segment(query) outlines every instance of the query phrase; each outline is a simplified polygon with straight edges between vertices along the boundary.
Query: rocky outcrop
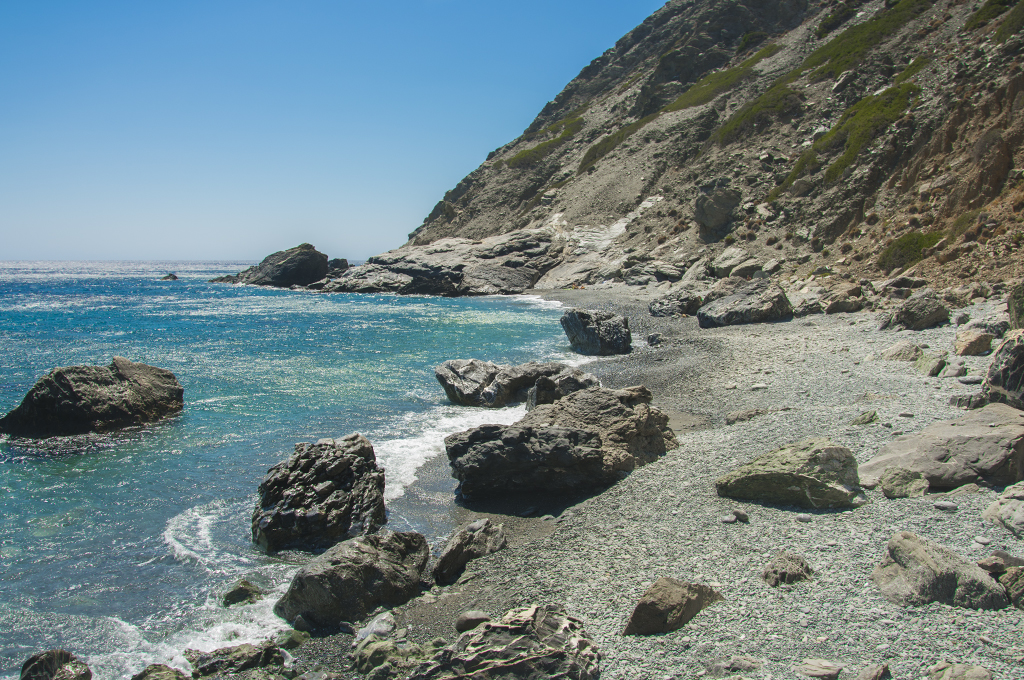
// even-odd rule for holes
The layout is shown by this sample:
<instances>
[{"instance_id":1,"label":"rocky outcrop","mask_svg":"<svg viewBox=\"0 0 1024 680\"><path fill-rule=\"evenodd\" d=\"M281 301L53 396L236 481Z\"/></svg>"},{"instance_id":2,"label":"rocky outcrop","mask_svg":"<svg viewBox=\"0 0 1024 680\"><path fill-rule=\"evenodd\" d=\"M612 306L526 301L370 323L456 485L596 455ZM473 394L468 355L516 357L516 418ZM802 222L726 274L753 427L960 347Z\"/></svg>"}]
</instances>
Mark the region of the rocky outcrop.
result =
<instances>
[{"instance_id":1,"label":"rocky outcrop","mask_svg":"<svg viewBox=\"0 0 1024 680\"><path fill-rule=\"evenodd\" d=\"M783 550L778 553L765 567L762 573L762 578L769 586L774 587L784 584L790 584L809 579L813 576L813 570L803 556Z\"/></svg>"},{"instance_id":2,"label":"rocky outcrop","mask_svg":"<svg viewBox=\"0 0 1024 680\"><path fill-rule=\"evenodd\" d=\"M222 595L221 602L226 608L237 604L250 604L261 600L264 594L263 591L246 579L239 579Z\"/></svg>"},{"instance_id":3,"label":"rocky outcrop","mask_svg":"<svg viewBox=\"0 0 1024 680\"><path fill-rule=\"evenodd\" d=\"M115 356L109 366L74 366L55 369L41 379L32 387L19 406L0 419L0 432L18 437L41 438L110 431L150 423L178 413L183 409L183 389L172 372Z\"/></svg>"},{"instance_id":4,"label":"rocky outcrop","mask_svg":"<svg viewBox=\"0 0 1024 680\"><path fill-rule=\"evenodd\" d=\"M20 674L20 680L91 680L92 676L91 669L81 660L69 651L62 649L53 649L32 655L23 663Z\"/></svg>"},{"instance_id":5,"label":"rocky outcrop","mask_svg":"<svg viewBox=\"0 0 1024 680\"><path fill-rule=\"evenodd\" d=\"M765 454L721 477L715 483L719 496L753 500L782 505L796 505L813 508L833 508L856 507L866 502L859 484L856 460L848 449L836 445L826 439L810 439L785 446Z\"/></svg>"},{"instance_id":6,"label":"rocky outcrop","mask_svg":"<svg viewBox=\"0 0 1024 680\"><path fill-rule=\"evenodd\" d=\"M561 318L560 322L574 351L582 354L604 356L618 354L628 354L631 350L631 336L628 320L624 317L607 312L579 309L568 309Z\"/></svg>"},{"instance_id":7,"label":"rocky outcrop","mask_svg":"<svg viewBox=\"0 0 1024 680\"><path fill-rule=\"evenodd\" d=\"M419 593L421 578L429 557L427 542L421 534L410 532L386 532L352 539L338 544L302 567L293 578L286 592L274 607L275 614L290 622L300 616L310 625L328 629L336 627L344 622L363 619L378 606L399 606Z\"/></svg>"},{"instance_id":8,"label":"rocky outcrop","mask_svg":"<svg viewBox=\"0 0 1024 680\"><path fill-rule=\"evenodd\" d=\"M912 295L891 312L882 313L879 322L879 330L890 328L904 328L910 330L924 330L948 322L950 311L940 296L930 288L925 288Z\"/></svg>"},{"instance_id":9,"label":"rocky outcrop","mask_svg":"<svg viewBox=\"0 0 1024 680\"><path fill-rule=\"evenodd\" d=\"M698 322L701 328L710 328L742 324L759 323L782 320L790 317L794 312L783 288L766 279L756 279L748 281L734 277L720 281L705 297L705 303L697 312Z\"/></svg>"},{"instance_id":10,"label":"rocky outcrop","mask_svg":"<svg viewBox=\"0 0 1024 680\"><path fill-rule=\"evenodd\" d=\"M271 644L256 645L245 644L218 649L210 652L188 649L183 654L193 667L192 678L199 678L208 676L240 673L247 670L272 666L284 666L285 656L279 648Z\"/></svg>"},{"instance_id":11,"label":"rocky outcrop","mask_svg":"<svg viewBox=\"0 0 1024 680\"><path fill-rule=\"evenodd\" d=\"M260 497L252 516L252 536L255 543L271 552L287 549L322 551L343 540L375 531L386 522L383 495L385 484L384 471L378 467L372 445L361 435L351 434L337 439L321 439L314 444L299 443L289 458L271 468L258 490Z\"/></svg>"},{"instance_id":12,"label":"rocky outcrop","mask_svg":"<svg viewBox=\"0 0 1024 680\"><path fill-rule=\"evenodd\" d=\"M305 286L324 279L328 272L328 256L318 251L311 244L303 243L296 247L271 254L258 264L237 274L215 278L210 282L247 284L254 285L285 288L295 286Z\"/></svg>"},{"instance_id":13,"label":"rocky outcrop","mask_svg":"<svg viewBox=\"0 0 1024 680\"><path fill-rule=\"evenodd\" d=\"M496 364L475 359L446 361L435 369L435 376L452 403L465 406L502 407L511 403L525 401L529 391L540 379L557 375L567 368L562 364L553 362L545 363L531 362L513 366Z\"/></svg>"},{"instance_id":14,"label":"rocky outcrop","mask_svg":"<svg viewBox=\"0 0 1024 680\"><path fill-rule=\"evenodd\" d=\"M443 584L452 583L460 576L468 562L500 550L507 545L507 534L503 524L495 524L485 518L474 521L460 530L447 542L432 571L435 581Z\"/></svg>"},{"instance_id":15,"label":"rocky outcrop","mask_svg":"<svg viewBox=\"0 0 1024 680\"><path fill-rule=\"evenodd\" d=\"M190 676L185 675L182 671L162 664L150 664L137 674L132 676L131 680L187 680Z\"/></svg>"},{"instance_id":16,"label":"rocky outcrop","mask_svg":"<svg viewBox=\"0 0 1024 680\"><path fill-rule=\"evenodd\" d=\"M366 264L350 268L323 288L324 292L335 292L421 294L448 296L463 296L522 293L558 262L549 255L553 233L551 229L542 229L519 230L486 238L481 241L463 238L443 238L424 248L404 247L370 258Z\"/></svg>"},{"instance_id":17,"label":"rocky outcrop","mask_svg":"<svg viewBox=\"0 0 1024 680\"><path fill-rule=\"evenodd\" d=\"M948 605L976 609L1001 609L1009 604L1004 589L976 564L965 560L949 549L922 538L910 532L897 532L890 540L883 559L870 576L887 600L903 606L918 606L934 602L940 602Z\"/></svg>"},{"instance_id":18,"label":"rocky outcrop","mask_svg":"<svg viewBox=\"0 0 1024 680\"><path fill-rule=\"evenodd\" d=\"M992 522L997 525L1002 527L1019 539L1024 539L1024 481L1019 483L1006 487L998 499L991 504L983 513L983 518Z\"/></svg>"},{"instance_id":19,"label":"rocky outcrop","mask_svg":"<svg viewBox=\"0 0 1024 680\"><path fill-rule=\"evenodd\" d=\"M1004 403L1016 409L1024 409L1024 329L1010 331L994 353L983 385L983 392L990 402Z\"/></svg>"},{"instance_id":20,"label":"rocky outcrop","mask_svg":"<svg viewBox=\"0 0 1024 680\"><path fill-rule=\"evenodd\" d=\"M898 467L922 473L933 490L952 489L972 482L1000 486L1014 483L1024 479L1024 413L1002 404L990 404L957 420L936 422L915 433L901 436L883 446L870 461L860 466L859 474L865 486L874 487L887 467Z\"/></svg>"},{"instance_id":21,"label":"rocky outcrop","mask_svg":"<svg viewBox=\"0 0 1024 680\"><path fill-rule=\"evenodd\" d=\"M460 635L457 641L438 652L433 659L417 668L408 680L451 680L471 677L490 678L561 678L577 680L598 680L600 655L592 640L586 635L581 621L567 615L556 606L531 606L510 611L497 621L489 621Z\"/></svg>"},{"instance_id":22,"label":"rocky outcrop","mask_svg":"<svg viewBox=\"0 0 1024 680\"><path fill-rule=\"evenodd\" d=\"M540 405L551 404L567 395L581 390L600 386L600 381L592 374L575 369L567 369L551 377L539 377L534 386L530 388L527 394L526 407L528 411Z\"/></svg>"},{"instance_id":23,"label":"rocky outcrop","mask_svg":"<svg viewBox=\"0 0 1024 680\"><path fill-rule=\"evenodd\" d=\"M622 635L650 635L670 632L683 626L702 610L715 603L724 599L719 592L707 585L683 582L669 577L661 577L644 593L631 615Z\"/></svg>"}]
</instances>

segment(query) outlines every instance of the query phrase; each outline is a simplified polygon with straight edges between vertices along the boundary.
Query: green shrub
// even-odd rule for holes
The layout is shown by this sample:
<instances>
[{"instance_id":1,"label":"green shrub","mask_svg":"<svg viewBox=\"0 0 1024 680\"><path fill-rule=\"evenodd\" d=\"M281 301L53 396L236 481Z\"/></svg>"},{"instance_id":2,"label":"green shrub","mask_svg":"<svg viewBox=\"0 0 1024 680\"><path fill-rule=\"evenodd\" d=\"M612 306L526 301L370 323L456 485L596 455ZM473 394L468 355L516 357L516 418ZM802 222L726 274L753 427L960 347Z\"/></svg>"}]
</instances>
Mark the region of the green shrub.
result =
<instances>
[{"instance_id":1,"label":"green shrub","mask_svg":"<svg viewBox=\"0 0 1024 680\"><path fill-rule=\"evenodd\" d=\"M596 143L587 150L578 168L578 173L584 172L624 141L660 115L658 112L650 115L620 129Z\"/></svg>"},{"instance_id":2,"label":"green shrub","mask_svg":"<svg viewBox=\"0 0 1024 680\"><path fill-rule=\"evenodd\" d=\"M968 31L972 31L985 25L1008 10L1017 3L1017 0L988 0L984 5L971 15L964 25L964 30Z\"/></svg>"},{"instance_id":3,"label":"green shrub","mask_svg":"<svg viewBox=\"0 0 1024 680\"><path fill-rule=\"evenodd\" d=\"M681 110L710 102L719 95L734 88L753 73L753 67L760 61L773 55L782 48L778 45L771 44L765 47L736 67L712 73L701 79L674 101L662 108L660 112L667 112Z\"/></svg>"},{"instance_id":4,"label":"green shrub","mask_svg":"<svg viewBox=\"0 0 1024 680\"><path fill-rule=\"evenodd\" d=\"M905 70L898 75L894 81L894 85L899 85L909 80L919 73L931 60L922 56L917 56Z\"/></svg>"},{"instance_id":5,"label":"green shrub","mask_svg":"<svg viewBox=\"0 0 1024 680\"><path fill-rule=\"evenodd\" d=\"M518 153L507 161L508 167L515 168L535 165L570 139L583 128L584 122L581 117L560 120L543 130L547 132L558 136Z\"/></svg>"},{"instance_id":6,"label":"green shrub","mask_svg":"<svg viewBox=\"0 0 1024 680\"><path fill-rule=\"evenodd\" d=\"M1024 3L1018 2L1000 24L995 34L995 40L1000 43L1004 42L1009 38L1021 30L1024 25Z\"/></svg>"},{"instance_id":7,"label":"green shrub","mask_svg":"<svg viewBox=\"0 0 1024 680\"><path fill-rule=\"evenodd\" d=\"M752 32L749 32L743 35L737 48L737 53L741 54L748 49L756 46L763 42L768 37L768 33L761 31L756 31Z\"/></svg>"},{"instance_id":8,"label":"green shrub","mask_svg":"<svg viewBox=\"0 0 1024 680\"><path fill-rule=\"evenodd\" d=\"M802 97L798 92L788 86L790 81L781 78L764 94L740 108L718 131L715 136L716 140L724 144L732 141L742 134L754 128L760 122L777 117L786 113L793 113L799 110Z\"/></svg>"},{"instance_id":9,"label":"green shrub","mask_svg":"<svg viewBox=\"0 0 1024 680\"><path fill-rule=\"evenodd\" d=\"M849 5L844 4L835 12L825 17L818 26L815 32L816 36L820 39L840 26L855 15L855 9Z\"/></svg>"},{"instance_id":10,"label":"green shrub","mask_svg":"<svg viewBox=\"0 0 1024 680\"><path fill-rule=\"evenodd\" d=\"M977 218L981 211L980 209L976 209L960 214L950 226L948 230L948 235L951 242L956 239L974 225Z\"/></svg>"},{"instance_id":11,"label":"green shrub","mask_svg":"<svg viewBox=\"0 0 1024 680\"><path fill-rule=\"evenodd\" d=\"M911 232L896 239L879 254L878 263L881 268L888 271L898 268L904 268L921 260L923 250L932 247L942 239L942 233L932 233L926 234L919 232Z\"/></svg>"}]
</instances>

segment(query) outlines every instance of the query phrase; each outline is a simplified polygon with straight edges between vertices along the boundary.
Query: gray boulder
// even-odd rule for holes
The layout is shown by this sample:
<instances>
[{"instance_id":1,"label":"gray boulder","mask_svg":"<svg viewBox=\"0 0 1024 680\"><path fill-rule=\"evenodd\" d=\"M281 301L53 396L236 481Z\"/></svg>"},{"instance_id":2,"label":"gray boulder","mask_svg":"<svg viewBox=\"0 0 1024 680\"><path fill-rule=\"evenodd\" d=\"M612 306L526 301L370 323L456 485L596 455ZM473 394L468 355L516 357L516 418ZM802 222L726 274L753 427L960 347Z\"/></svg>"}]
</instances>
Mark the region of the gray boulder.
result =
<instances>
[{"instance_id":1,"label":"gray boulder","mask_svg":"<svg viewBox=\"0 0 1024 680\"><path fill-rule=\"evenodd\" d=\"M1005 591L991 576L976 564L965 560L951 550L906 531L896 533L890 540L883 559L870 576L885 598L894 603L905 606L919 606L934 602L974 609L1001 609L1009 605Z\"/></svg>"},{"instance_id":2,"label":"gray boulder","mask_svg":"<svg viewBox=\"0 0 1024 680\"><path fill-rule=\"evenodd\" d=\"M741 248L734 246L726 248L710 265L715 275L720 278L729 277L733 269L750 259L749 254Z\"/></svg>"},{"instance_id":3,"label":"gray boulder","mask_svg":"<svg viewBox=\"0 0 1024 680\"><path fill-rule=\"evenodd\" d=\"M765 454L721 477L715 482L719 496L760 501L783 505L796 505L813 508L829 508L856 507L866 503L859 484L856 460L848 449L836 445L827 439L808 439L785 446Z\"/></svg>"},{"instance_id":4,"label":"gray boulder","mask_svg":"<svg viewBox=\"0 0 1024 680\"><path fill-rule=\"evenodd\" d=\"M769 586L774 587L784 584L790 584L809 579L813 576L813 570L804 558L800 555L783 550L776 554L763 570L762 578Z\"/></svg>"},{"instance_id":5,"label":"gray boulder","mask_svg":"<svg viewBox=\"0 0 1024 680\"><path fill-rule=\"evenodd\" d=\"M290 622L301 616L305 621L317 627L332 628L344 622L363 619L378 606L394 607L405 603L419 592L421 578L429 557L426 539L416 532L386 532L352 539L338 544L302 567L293 578L286 592L274 607L274 613Z\"/></svg>"},{"instance_id":6,"label":"gray boulder","mask_svg":"<svg viewBox=\"0 0 1024 680\"><path fill-rule=\"evenodd\" d=\"M1012 287L1007 297L1007 305L1009 328L1014 329L1019 329L1024 328L1024 283L1019 283Z\"/></svg>"},{"instance_id":7,"label":"gray boulder","mask_svg":"<svg viewBox=\"0 0 1024 680\"><path fill-rule=\"evenodd\" d=\"M527 394L526 407L528 411L540 405L551 404L567 395L581 390L600 386L600 381L592 374L575 369L567 369L551 377L539 377L534 386L530 388Z\"/></svg>"},{"instance_id":8,"label":"gray boulder","mask_svg":"<svg viewBox=\"0 0 1024 680\"><path fill-rule=\"evenodd\" d=\"M847 283L839 286L832 290L828 295L825 301L824 313L828 314L839 313L850 313L859 311L863 307L864 301L862 288L859 284Z\"/></svg>"},{"instance_id":9,"label":"gray boulder","mask_svg":"<svg viewBox=\"0 0 1024 680\"><path fill-rule=\"evenodd\" d=\"M879 479L879 485L886 498L893 499L922 497L929 491L929 483L922 473L897 467L889 467L884 470Z\"/></svg>"},{"instance_id":10,"label":"gray boulder","mask_svg":"<svg viewBox=\"0 0 1024 680\"><path fill-rule=\"evenodd\" d=\"M452 583L460 576L468 562L500 550L507 545L507 535L503 524L495 524L485 518L474 521L460 530L447 543L433 569L434 580L440 583Z\"/></svg>"},{"instance_id":11,"label":"gray boulder","mask_svg":"<svg viewBox=\"0 0 1024 680\"><path fill-rule=\"evenodd\" d=\"M925 353L915 361L915 369L920 373L927 376L932 377L938 376L947 365L947 354L944 350L939 352Z\"/></svg>"},{"instance_id":12,"label":"gray boulder","mask_svg":"<svg viewBox=\"0 0 1024 680\"><path fill-rule=\"evenodd\" d=\"M859 474L865 486L874 487L885 470L891 466L922 473L933 490L951 489L970 483L982 483L999 487L1024 480L1024 413L1002 404L989 404L956 420L935 422L915 433L901 436L883 446L871 460L860 466Z\"/></svg>"},{"instance_id":13,"label":"gray boulder","mask_svg":"<svg viewBox=\"0 0 1024 680\"><path fill-rule=\"evenodd\" d=\"M211 282L235 283L286 288L294 286L305 286L324 279L328 272L328 256L318 251L310 244L304 243L296 247L271 254L258 264L243 271L238 274L215 278Z\"/></svg>"},{"instance_id":14,"label":"gray boulder","mask_svg":"<svg viewBox=\"0 0 1024 680\"><path fill-rule=\"evenodd\" d=\"M1006 487L998 499L991 504L983 513L983 518L1003 527L1019 539L1024 539L1024 481L1019 483Z\"/></svg>"},{"instance_id":15,"label":"gray boulder","mask_svg":"<svg viewBox=\"0 0 1024 680\"><path fill-rule=\"evenodd\" d=\"M31 655L22 666L19 680L91 680L92 673L88 665L69 651L62 649L53 649Z\"/></svg>"},{"instance_id":16,"label":"gray boulder","mask_svg":"<svg viewBox=\"0 0 1024 680\"><path fill-rule=\"evenodd\" d=\"M992 674L986 669L980 666L944 661L928 668L928 673L927 680L992 680Z\"/></svg>"},{"instance_id":17,"label":"gray boulder","mask_svg":"<svg viewBox=\"0 0 1024 680\"><path fill-rule=\"evenodd\" d=\"M879 320L879 330L890 328L903 328L911 330L923 330L948 322L950 313L949 309L940 296L933 290L928 287L913 294L892 311L881 313Z\"/></svg>"},{"instance_id":18,"label":"gray boulder","mask_svg":"<svg viewBox=\"0 0 1024 680\"><path fill-rule=\"evenodd\" d=\"M539 379L557 375L567 368L562 364L553 362L547 363L530 362L514 366L496 364L475 359L446 361L435 369L435 376L452 403L467 406L502 407L511 403L525 401L529 391Z\"/></svg>"},{"instance_id":19,"label":"gray boulder","mask_svg":"<svg viewBox=\"0 0 1024 680\"><path fill-rule=\"evenodd\" d=\"M385 485L384 471L377 466L373 446L361 434L351 434L338 439L321 439L314 444L302 443L296 444L294 453L286 460L272 467L258 489L259 497L251 522L253 541L269 552L290 549L320 551L355 536L374 532L385 523L384 491Z\"/></svg>"},{"instance_id":20,"label":"gray boulder","mask_svg":"<svg viewBox=\"0 0 1024 680\"><path fill-rule=\"evenodd\" d=\"M668 577L660 577L643 595L631 615L622 635L649 635L670 632L683 626L702 610L716 602L724 600L721 594L709 586L684 582Z\"/></svg>"},{"instance_id":21,"label":"gray boulder","mask_svg":"<svg viewBox=\"0 0 1024 680\"><path fill-rule=\"evenodd\" d=\"M972 330L990 334L996 338L1003 338L1005 334L1010 328L1009 316L1006 313L1002 313L982 318L982 319L971 320L961 327L961 330Z\"/></svg>"},{"instance_id":22,"label":"gray boulder","mask_svg":"<svg viewBox=\"0 0 1024 680\"><path fill-rule=\"evenodd\" d=\"M618 354L628 354L631 350L631 335L627 318L608 312L579 309L568 309L561 318L560 322L574 351L582 354L604 356Z\"/></svg>"},{"instance_id":23,"label":"gray boulder","mask_svg":"<svg viewBox=\"0 0 1024 680\"><path fill-rule=\"evenodd\" d=\"M704 297L709 290L708 286L697 284L688 284L684 286L650 302L648 308L651 316L660 317L673 317L690 316L696 313L704 303Z\"/></svg>"},{"instance_id":24,"label":"gray boulder","mask_svg":"<svg viewBox=\"0 0 1024 680\"><path fill-rule=\"evenodd\" d=\"M35 384L16 408L0 419L0 432L16 437L41 438L111 431L150 423L178 413L183 409L183 389L172 372L115 356L110 366L75 366L54 369Z\"/></svg>"},{"instance_id":25,"label":"gray boulder","mask_svg":"<svg viewBox=\"0 0 1024 680\"><path fill-rule=\"evenodd\" d=\"M741 202L741 194L738 190L732 189L718 188L709 193L698 196L694 204L694 218L698 223L702 236L712 238L721 234L727 226L735 217L735 210Z\"/></svg>"},{"instance_id":26,"label":"gray boulder","mask_svg":"<svg viewBox=\"0 0 1024 680\"><path fill-rule=\"evenodd\" d=\"M990 402L1004 403L1016 409L1024 409L1024 329L1018 329L1007 333L1003 341L994 352L983 385L983 392Z\"/></svg>"},{"instance_id":27,"label":"gray boulder","mask_svg":"<svg viewBox=\"0 0 1024 680\"><path fill-rule=\"evenodd\" d=\"M709 328L741 324L760 323L781 320L789 317L794 313L791 304L782 288L768 279L756 279L749 281L737 278L724 279L711 290L705 298L705 303L697 312L698 325L702 328Z\"/></svg>"},{"instance_id":28,"label":"gray boulder","mask_svg":"<svg viewBox=\"0 0 1024 680\"><path fill-rule=\"evenodd\" d=\"M497 621L489 621L461 634L457 641L441 650L429 661L421 665L409 676L409 680L453 680L460 678L547 678L582 680L597 680L600 674L599 665L600 655L592 640L586 635L581 621L567 615L556 606L532 606L510 611Z\"/></svg>"},{"instance_id":29,"label":"gray boulder","mask_svg":"<svg viewBox=\"0 0 1024 680\"><path fill-rule=\"evenodd\" d=\"M886 360L899 361L916 361L924 355L924 350L919 345L907 340L903 340L891 346L879 353L878 358Z\"/></svg>"}]
</instances>

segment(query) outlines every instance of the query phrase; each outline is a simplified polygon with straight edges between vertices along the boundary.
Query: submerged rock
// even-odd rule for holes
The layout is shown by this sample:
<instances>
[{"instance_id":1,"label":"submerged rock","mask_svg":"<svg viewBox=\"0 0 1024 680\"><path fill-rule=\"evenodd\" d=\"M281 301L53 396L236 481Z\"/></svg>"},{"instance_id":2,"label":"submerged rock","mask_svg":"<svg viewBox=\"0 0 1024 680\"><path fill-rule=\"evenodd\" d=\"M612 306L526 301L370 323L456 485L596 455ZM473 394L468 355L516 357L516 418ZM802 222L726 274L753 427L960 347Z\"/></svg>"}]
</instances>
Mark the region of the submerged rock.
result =
<instances>
[{"instance_id":1,"label":"submerged rock","mask_svg":"<svg viewBox=\"0 0 1024 680\"><path fill-rule=\"evenodd\" d=\"M251 525L253 541L270 552L288 549L323 550L343 540L375 531L385 523L385 509L383 495L385 484L384 470L377 466L372 444L361 435L352 434L336 439L322 439L314 444L302 443L296 444L294 453L286 460L272 467L259 487L260 498L253 513Z\"/></svg>"},{"instance_id":2,"label":"submerged rock","mask_svg":"<svg viewBox=\"0 0 1024 680\"><path fill-rule=\"evenodd\" d=\"M54 369L35 384L18 407L0 419L0 432L19 437L40 438L110 431L153 422L180 412L183 407L183 389L172 372L115 356L110 366L75 366Z\"/></svg>"}]
</instances>

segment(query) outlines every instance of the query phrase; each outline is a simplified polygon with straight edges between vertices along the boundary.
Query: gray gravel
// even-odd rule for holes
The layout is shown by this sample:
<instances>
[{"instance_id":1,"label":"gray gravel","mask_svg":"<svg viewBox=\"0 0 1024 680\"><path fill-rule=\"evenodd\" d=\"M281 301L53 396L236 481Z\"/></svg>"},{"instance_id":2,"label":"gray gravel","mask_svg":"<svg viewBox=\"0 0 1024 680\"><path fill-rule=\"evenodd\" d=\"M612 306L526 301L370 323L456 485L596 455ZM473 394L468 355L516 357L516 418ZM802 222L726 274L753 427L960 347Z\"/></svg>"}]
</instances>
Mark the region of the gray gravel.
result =
<instances>
[{"instance_id":1,"label":"gray gravel","mask_svg":"<svg viewBox=\"0 0 1024 680\"><path fill-rule=\"evenodd\" d=\"M629 357L601 359L586 366L612 388L643 382L655 393L655 405L672 412L681 446L659 461L636 471L605 492L568 507L555 518L534 520L534 530L505 550L471 563L461 582L432 592L395 611L411 640L454 639L453 621L463 609L482 609L496 616L513 607L534 603L559 603L581 620L603 654L602 679L700 677L712 663L742 653L765 661L760 670L743 673L750 678L795 678L793 668L809 657L825 658L847 667L840 677L853 678L867 664L888 662L895 678L921 678L926 668L944 659L984 666L997 678L1024 678L1024 611L973 611L937 604L908 609L885 601L869 578L893 533L907 529L976 560L998 549L1024 556L1020 540L980 518L998 491L986 489L954 496L888 500L878 490L866 492L870 502L857 510L814 511L741 502L716 496L713 480L735 466L791 441L824 435L851 449L861 463L899 433L918 431L934 420L960 417L964 412L948 405L949 395L977 390L952 378L928 378L916 373L912 363L863 360L902 339L952 352L955 326L916 332L877 331L874 313L818 315L790 322L701 330L692 319L655 319L647 315L644 298L561 290L549 296L574 304L628 312L635 341L661 331L665 343L653 349L640 342ZM640 595L661 575L713 585L726 597L676 632L649 637L622 637L621 632ZM765 564L782 549L803 555L816 573L811 581L772 589L759 578ZM306 667L318 659L330 664L342 650L329 640L320 640L298 655ZM756 408L770 412L726 427L725 413ZM978 319L1006 307L994 299L965 310ZM854 427L848 422L869 409L878 412L877 422ZM966 357L970 375L983 373L988 357ZM735 509L747 513L749 522L723 522ZM939 500L955 501L956 510L937 509Z\"/></svg>"}]
</instances>

